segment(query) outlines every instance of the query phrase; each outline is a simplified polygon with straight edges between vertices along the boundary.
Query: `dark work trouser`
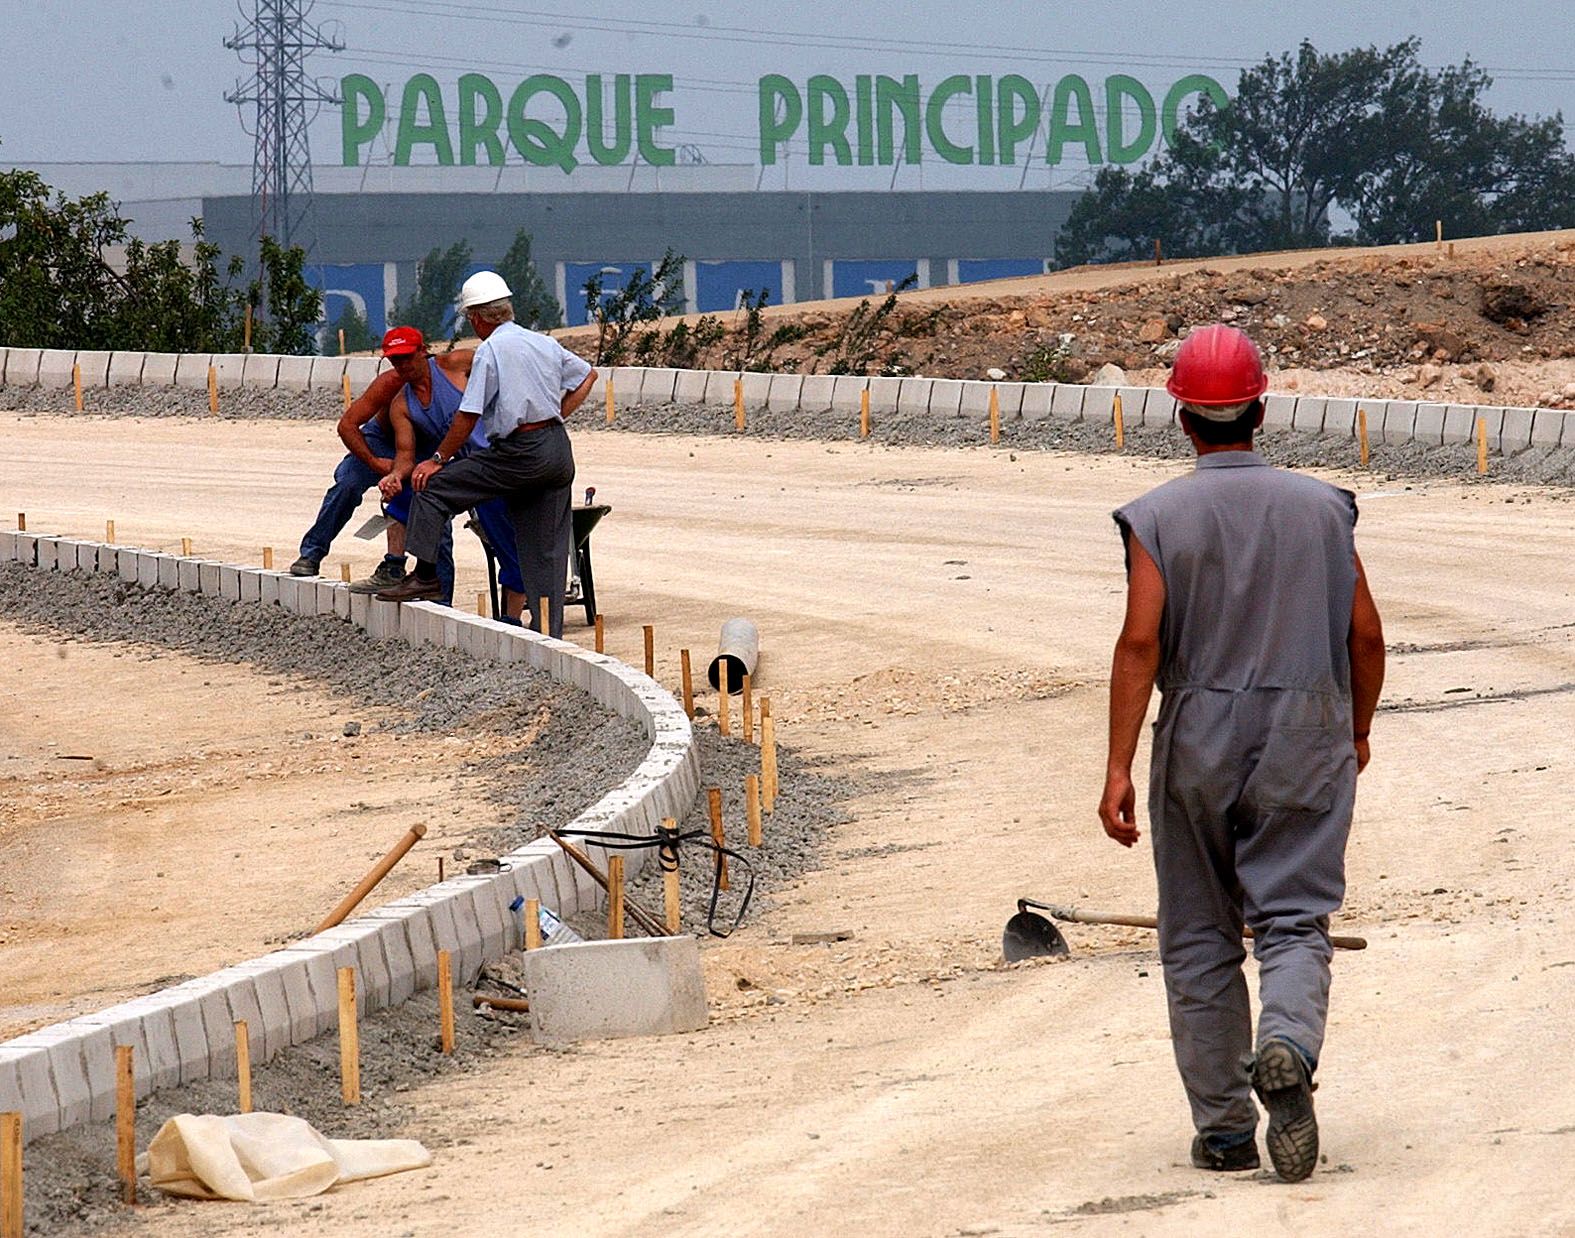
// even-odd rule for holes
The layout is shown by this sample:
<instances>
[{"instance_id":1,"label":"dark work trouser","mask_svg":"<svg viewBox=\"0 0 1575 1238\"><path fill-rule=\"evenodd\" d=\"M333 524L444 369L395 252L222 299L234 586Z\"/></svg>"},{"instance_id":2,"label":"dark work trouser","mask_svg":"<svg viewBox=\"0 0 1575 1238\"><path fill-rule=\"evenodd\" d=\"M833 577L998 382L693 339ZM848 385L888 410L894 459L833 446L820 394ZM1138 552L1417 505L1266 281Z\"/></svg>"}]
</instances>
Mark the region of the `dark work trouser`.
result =
<instances>
[{"instance_id":1,"label":"dark work trouser","mask_svg":"<svg viewBox=\"0 0 1575 1238\"><path fill-rule=\"evenodd\" d=\"M1275 1038L1289 1040L1315 1063L1322 1049L1328 1004L1330 965L1329 919L1344 897L1344 855L1354 804L1356 773L1349 702L1323 694L1267 690L1232 692L1188 688L1167 692L1155 729L1149 803L1159 895L1159 936L1175 1055L1199 1134L1216 1135L1252 1130L1258 1121L1245 1064L1253 1048L1251 1009L1243 968L1242 924L1254 929L1261 1010L1256 1044Z\"/></svg>"},{"instance_id":2,"label":"dark work trouser","mask_svg":"<svg viewBox=\"0 0 1575 1238\"><path fill-rule=\"evenodd\" d=\"M531 625L540 629L539 598L550 598L550 635L562 637L563 603L572 530L572 486L575 468L567 429L555 422L542 429L514 433L484 451L450 462L430 478L425 489L413 498L407 526L406 550L424 562L433 562L442 534L454 515L493 498L503 498L512 527Z\"/></svg>"}]
</instances>

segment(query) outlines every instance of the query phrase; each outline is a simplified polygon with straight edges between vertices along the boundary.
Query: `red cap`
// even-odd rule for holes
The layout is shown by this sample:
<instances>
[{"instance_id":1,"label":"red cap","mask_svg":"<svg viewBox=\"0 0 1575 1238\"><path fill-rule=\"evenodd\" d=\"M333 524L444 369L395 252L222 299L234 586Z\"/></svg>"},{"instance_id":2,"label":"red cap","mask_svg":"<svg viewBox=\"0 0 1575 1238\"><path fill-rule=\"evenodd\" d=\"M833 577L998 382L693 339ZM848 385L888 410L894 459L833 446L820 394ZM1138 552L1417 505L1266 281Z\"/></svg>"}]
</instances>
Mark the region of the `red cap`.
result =
<instances>
[{"instance_id":1,"label":"red cap","mask_svg":"<svg viewBox=\"0 0 1575 1238\"><path fill-rule=\"evenodd\" d=\"M385 357L409 355L421 352L425 349L424 335L418 328L411 326L396 326L385 333L382 342L382 352Z\"/></svg>"},{"instance_id":2,"label":"red cap","mask_svg":"<svg viewBox=\"0 0 1575 1238\"><path fill-rule=\"evenodd\" d=\"M1269 383L1257 347L1244 332L1220 323L1193 330L1182 344L1176 355L1167 385L1168 392L1182 404L1205 409L1245 404L1262 397Z\"/></svg>"}]
</instances>

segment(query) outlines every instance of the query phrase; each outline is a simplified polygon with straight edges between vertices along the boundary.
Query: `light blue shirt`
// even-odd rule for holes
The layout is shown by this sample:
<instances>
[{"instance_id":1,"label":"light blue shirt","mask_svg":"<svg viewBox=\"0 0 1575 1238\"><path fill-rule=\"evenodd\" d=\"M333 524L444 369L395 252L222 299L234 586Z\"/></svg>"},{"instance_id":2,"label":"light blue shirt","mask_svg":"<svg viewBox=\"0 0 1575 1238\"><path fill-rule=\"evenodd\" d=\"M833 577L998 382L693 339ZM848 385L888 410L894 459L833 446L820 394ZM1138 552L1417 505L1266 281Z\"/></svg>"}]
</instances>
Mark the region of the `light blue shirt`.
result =
<instances>
[{"instance_id":1,"label":"light blue shirt","mask_svg":"<svg viewBox=\"0 0 1575 1238\"><path fill-rule=\"evenodd\" d=\"M481 415L480 427L493 444L510 435L519 425L561 419L561 405L564 394L577 388L591 372L591 366L551 337L508 322L499 325L477 349L459 412Z\"/></svg>"}]
</instances>

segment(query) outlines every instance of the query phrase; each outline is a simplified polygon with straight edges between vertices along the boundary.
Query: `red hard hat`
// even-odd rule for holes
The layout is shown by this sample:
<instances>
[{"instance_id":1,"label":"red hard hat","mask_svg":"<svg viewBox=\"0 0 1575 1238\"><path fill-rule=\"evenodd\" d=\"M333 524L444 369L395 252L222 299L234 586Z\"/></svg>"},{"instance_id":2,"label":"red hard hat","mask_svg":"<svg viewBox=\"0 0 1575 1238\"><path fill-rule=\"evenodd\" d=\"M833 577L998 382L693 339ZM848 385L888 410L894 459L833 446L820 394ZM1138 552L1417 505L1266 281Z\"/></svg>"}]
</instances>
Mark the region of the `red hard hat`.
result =
<instances>
[{"instance_id":1,"label":"red hard hat","mask_svg":"<svg viewBox=\"0 0 1575 1238\"><path fill-rule=\"evenodd\" d=\"M1166 390L1182 404L1204 407L1220 407L1247 403L1262 396L1267 389L1268 382L1258 348L1244 332L1219 323L1194 330L1179 347Z\"/></svg>"}]
</instances>

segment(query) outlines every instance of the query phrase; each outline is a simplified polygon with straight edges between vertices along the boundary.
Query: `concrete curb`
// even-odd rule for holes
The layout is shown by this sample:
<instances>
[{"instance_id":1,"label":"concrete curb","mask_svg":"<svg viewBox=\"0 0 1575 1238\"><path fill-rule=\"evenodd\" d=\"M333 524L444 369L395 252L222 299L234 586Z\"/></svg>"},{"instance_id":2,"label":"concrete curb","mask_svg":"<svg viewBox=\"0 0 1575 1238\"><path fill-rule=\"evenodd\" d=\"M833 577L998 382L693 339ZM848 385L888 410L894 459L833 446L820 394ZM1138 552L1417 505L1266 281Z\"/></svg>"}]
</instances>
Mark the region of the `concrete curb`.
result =
<instances>
[{"instance_id":1,"label":"concrete curb","mask_svg":"<svg viewBox=\"0 0 1575 1238\"><path fill-rule=\"evenodd\" d=\"M362 1013L391 1006L436 985L438 949L452 951L456 984L468 985L484 963L518 944L519 920L508 908L515 897L536 898L562 916L600 906L602 893L549 839L540 839L505 855L498 875L461 876L376 908L325 932L218 972L0 1043L0 1111L21 1111L27 1140L111 1116L115 1097L114 1046L133 1046L138 1097L175 1084L235 1074L234 1021L246 1019L255 1064L337 1026L336 968L355 967ZM664 817L682 818L699 793L699 755L690 722L671 693L622 661L523 629L427 603L354 607L345 585L122 546L45 535L0 531L0 561L15 560L37 569L111 574L152 587L185 590L354 622L373 637L463 649L477 657L526 663L587 692L606 708L642 724L651 745L636 771L566 825L652 835ZM635 850L627 858L636 873L646 853Z\"/></svg>"}]
</instances>

